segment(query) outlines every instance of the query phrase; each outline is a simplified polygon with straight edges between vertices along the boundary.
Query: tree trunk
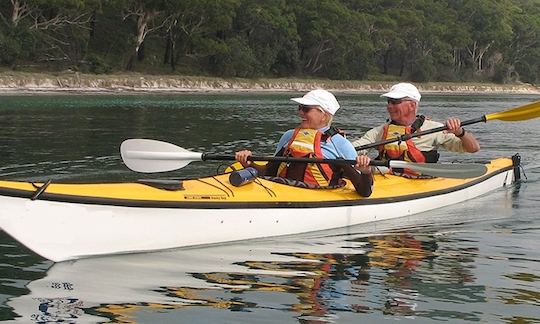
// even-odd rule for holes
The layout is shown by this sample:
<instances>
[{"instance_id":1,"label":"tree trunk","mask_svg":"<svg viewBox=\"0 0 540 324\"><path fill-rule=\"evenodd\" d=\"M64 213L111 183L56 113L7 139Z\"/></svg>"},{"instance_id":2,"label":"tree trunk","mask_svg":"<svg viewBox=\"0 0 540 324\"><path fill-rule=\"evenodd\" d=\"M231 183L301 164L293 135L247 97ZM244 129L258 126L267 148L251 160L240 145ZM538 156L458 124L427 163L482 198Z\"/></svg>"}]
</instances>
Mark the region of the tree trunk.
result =
<instances>
[{"instance_id":1,"label":"tree trunk","mask_svg":"<svg viewBox=\"0 0 540 324\"><path fill-rule=\"evenodd\" d=\"M90 22L90 30L89 35L90 39L93 39L95 35L96 25L96 10L93 10L91 15Z\"/></svg>"},{"instance_id":2,"label":"tree trunk","mask_svg":"<svg viewBox=\"0 0 540 324\"><path fill-rule=\"evenodd\" d=\"M145 56L145 43L143 42L139 47L138 51L137 52L137 59L139 62L144 60Z\"/></svg>"},{"instance_id":3,"label":"tree trunk","mask_svg":"<svg viewBox=\"0 0 540 324\"><path fill-rule=\"evenodd\" d=\"M134 66L134 62L137 55L136 51L135 53L131 53L133 54L131 55L126 66L126 70L131 71L133 70Z\"/></svg>"},{"instance_id":4,"label":"tree trunk","mask_svg":"<svg viewBox=\"0 0 540 324\"><path fill-rule=\"evenodd\" d=\"M171 41L171 55L170 62L171 70L174 72L176 69L176 63L175 46L176 40L175 42L174 37Z\"/></svg>"},{"instance_id":5,"label":"tree trunk","mask_svg":"<svg viewBox=\"0 0 540 324\"><path fill-rule=\"evenodd\" d=\"M391 50L386 50L383 55L383 74L387 75L388 73L388 64Z\"/></svg>"},{"instance_id":6,"label":"tree trunk","mask_svg":"<svg viewBox=\"0 0 540 324\"><path fill-rule=\"evenodd\" d=\"M172 45L171 35L171 31L168 31L167 34L165 41L165 51L163 59L163 64L165 65L170 63L171 57L173 54L171 53L173 53L171 49Z\"/></svg>"},{"instance_id":7,"label":"tree trunk","mask_svg":"<svg viewBox=\"0 0 540 324\"><path fill-rule=\"evenodd\" d=\"M134 62L136 58L140 58L141 53L140 55L139 51L145 39L145 38L149 31L148 26L149 23L152 18L158 14L155 11L151 12L147 12L141 9L137 15L137 32L134 52L130 58L126 67L127 70L130 71L134 68Z\"/></svg>"}]
</instances>

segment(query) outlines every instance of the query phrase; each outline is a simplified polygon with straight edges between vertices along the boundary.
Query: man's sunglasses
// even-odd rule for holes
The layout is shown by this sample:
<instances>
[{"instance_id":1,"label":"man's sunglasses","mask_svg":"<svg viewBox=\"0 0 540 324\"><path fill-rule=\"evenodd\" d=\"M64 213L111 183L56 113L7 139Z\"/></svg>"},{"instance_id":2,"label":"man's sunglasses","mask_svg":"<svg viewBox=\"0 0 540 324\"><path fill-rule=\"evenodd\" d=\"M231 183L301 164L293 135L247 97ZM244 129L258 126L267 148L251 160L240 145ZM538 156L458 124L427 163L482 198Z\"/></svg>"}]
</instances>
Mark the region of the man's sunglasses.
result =
<instances>
[{"instance_id":1,"label":"man's sunglasses","mask_svg":"<svg viewBox=\"0 0 540 324\"><path fill-rule=\"evenodd\" d=\"M387 98L387 103L390 104L395 104L393 105L402 104L400 103L408 101L412 101L414 100L404 99L399 99Z\"/></svg>"},{"instance_id":2,"label":"man's sunglasses","mask_svg":"<svg viewBox=\"0 0 540 324\"><path fill-rule=\"evenodd\" d=\"M309 112L312 109L317 109L323 111L317 106L300 105L298 106L298 110L300 110L304 112L305 113Z\"/></svg>"}]
</instances>

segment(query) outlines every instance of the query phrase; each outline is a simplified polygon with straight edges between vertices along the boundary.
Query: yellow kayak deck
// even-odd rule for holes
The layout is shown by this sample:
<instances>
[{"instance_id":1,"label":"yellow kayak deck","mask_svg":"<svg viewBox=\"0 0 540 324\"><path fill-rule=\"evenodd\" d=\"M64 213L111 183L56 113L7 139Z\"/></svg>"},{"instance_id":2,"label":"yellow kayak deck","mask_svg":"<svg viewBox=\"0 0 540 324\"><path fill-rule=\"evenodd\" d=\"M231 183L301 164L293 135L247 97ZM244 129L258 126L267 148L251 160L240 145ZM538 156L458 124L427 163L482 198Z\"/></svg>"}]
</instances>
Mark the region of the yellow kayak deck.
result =
<instances>
[{"instance_id":1,"label":"yellow kayak deck","mask_svg":"<svg viewBox=\"0 0 540 324\"><path fill-rule=\"evenodd\" d=\"M494 175L508 170L514 167L511 158L499 158L486 164L488 171L484 176L470 179L451 179L447 178L413 179L390 175L375 175L373 193L369 198L360 198L349 181L345 187L334 189L307 189L277 183L260 178L253 182L240 187L231 186L228 179L229 174L225 174L190 180L181 180L182 190L169 190L157 188L151 185L136 183L63 184L52 182L35 198L54 201L142 207L165 207L226 208L230 207L238 208L243 205L247 207L284 205L303 207L313 207L321 204L332 205L362 204L373 200L377 202L408 199L412 196L434 195L479 183ZM0 181L0 195L6 196L32 198L44 183L35 183L11 181Z\"/></svg>"}]
</instances>

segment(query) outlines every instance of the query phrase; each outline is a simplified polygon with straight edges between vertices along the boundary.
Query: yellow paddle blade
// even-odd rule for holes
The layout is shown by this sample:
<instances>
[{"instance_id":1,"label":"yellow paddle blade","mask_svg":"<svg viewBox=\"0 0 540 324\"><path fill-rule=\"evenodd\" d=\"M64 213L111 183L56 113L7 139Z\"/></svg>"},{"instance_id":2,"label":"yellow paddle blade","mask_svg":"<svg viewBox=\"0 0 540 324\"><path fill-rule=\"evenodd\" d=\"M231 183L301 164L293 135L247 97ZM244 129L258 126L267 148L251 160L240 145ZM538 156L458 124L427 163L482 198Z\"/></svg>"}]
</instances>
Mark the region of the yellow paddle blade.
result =
<instances>
[{"instance_id":1,"label":"yellow paddle blade","mask_svg":"<svg viewBox=\"0 0 540 324\"><path fill-rule=\"evenodd\" d=\"M512 109L503 112L499 112L485 115L486 121L496 119L504 121L519 121L532 119L540 117L540 100L535 102L531 103Z\"/></svg>"}]
</instances>

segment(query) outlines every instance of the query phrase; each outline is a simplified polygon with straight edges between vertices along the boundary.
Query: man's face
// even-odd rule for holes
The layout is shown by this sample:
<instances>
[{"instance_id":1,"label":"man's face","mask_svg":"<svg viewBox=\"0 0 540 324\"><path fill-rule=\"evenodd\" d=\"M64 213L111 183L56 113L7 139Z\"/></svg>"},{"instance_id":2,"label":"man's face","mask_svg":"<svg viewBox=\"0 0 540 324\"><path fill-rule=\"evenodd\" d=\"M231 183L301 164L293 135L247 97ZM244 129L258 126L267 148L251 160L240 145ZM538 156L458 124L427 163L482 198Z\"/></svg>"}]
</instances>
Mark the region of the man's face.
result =
<instances>
[{"instance_id":1,"label":"man's face","mask_svg":"<svg viewBox=\"0 0 540 324\"><path fill-rule=\"evenodd\" d=\"M389 114L391 120L400 125L405 126L409 126L413 123L416 118L417 106L417 102L411 99L406 98L398 99L387 98L387 110Z\"/></svg>"}]
</instances>

